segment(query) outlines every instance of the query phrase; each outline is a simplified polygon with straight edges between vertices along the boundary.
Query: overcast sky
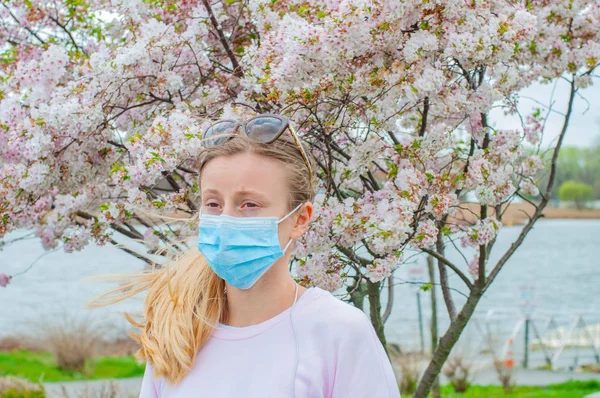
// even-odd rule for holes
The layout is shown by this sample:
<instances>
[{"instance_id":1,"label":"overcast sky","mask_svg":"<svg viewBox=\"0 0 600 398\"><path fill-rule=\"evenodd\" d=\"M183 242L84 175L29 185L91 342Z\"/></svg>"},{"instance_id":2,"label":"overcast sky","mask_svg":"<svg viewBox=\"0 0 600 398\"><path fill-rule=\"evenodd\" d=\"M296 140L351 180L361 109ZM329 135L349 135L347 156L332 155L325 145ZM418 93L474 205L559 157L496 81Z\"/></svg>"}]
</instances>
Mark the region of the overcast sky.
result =
<instances>
[{"instance_id":1,"label":"overcast sky","mask_svg":"<svg viewBox=\"0 0 600 398\"><path fill-rule=\"evenodd\" d=\"M596 144L600 146L600 79L596 78L593 86L580 90L580 94L588 100L589 104L579 96L576 96L573 112L563 146L573 146L584 147ZM547 85L535 84L521 92L522 96L531 97L545 104L549 104L555 82ZM548 146L557 138L564 120L562 115L554 113L548 119L546 128L547 132L543 139L543 145ZM560 79L554 92L555 110L564 114L569 94L569 85L564 79ZM517 118L505 117L500 110L492 110L492 119L497 128L517 128L521 126ZM532 109L541 106L529 99L521 98L519 109L523 115L530 113Z\"/></svg>"}]
</instances>

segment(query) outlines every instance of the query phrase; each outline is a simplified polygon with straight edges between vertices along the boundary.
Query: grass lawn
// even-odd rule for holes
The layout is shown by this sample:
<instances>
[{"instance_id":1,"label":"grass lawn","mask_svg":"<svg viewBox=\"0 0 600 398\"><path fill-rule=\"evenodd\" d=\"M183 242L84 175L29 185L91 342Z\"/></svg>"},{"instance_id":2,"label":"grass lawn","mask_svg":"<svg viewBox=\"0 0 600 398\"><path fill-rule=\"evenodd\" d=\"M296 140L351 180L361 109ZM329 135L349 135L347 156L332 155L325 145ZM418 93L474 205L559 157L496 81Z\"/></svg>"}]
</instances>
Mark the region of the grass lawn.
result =
<instances>
[{"instance_id":1,"label":"grass lawn","mask_svg":"<svg viewBox=\"0 0 600 398\"><path fill-rule=\"evenodd\" d=\"M121 378L143 376L145 364L138 364L133 356L109 357L97 357L87 363L85 372L66 372L56 366L53 355L48 353L26 351L0 352L0 376L12 375L24 378L34 382L49 382ZM546 387L531 387L523 386L515 387L511 393L505 394L502 388L498 386L471 386L465 394L454 393L451 386L447 385L442 388L442 398L581 398L588 394L600 391L600 381L571 381L562 384L550 385Z\"/></svg>"},{"instance_id":2,"label":"grass lawn","mask_svg":"<svg viewBox=\"0 0 600 398\"><path fill-rule=\"evenodd\" d=\"M515 387L511 393L505 394L502 388L498 386L471 386L466 393L462 394L454 393L451 386L444 386L442 389L442 397L447 398L538 398L581 398L589 394L596 392L600 392L600 381L570 381L565 383L550 385L546 387L531 387L523 386Z\"/></svg>"},{"instance_id":3,"label":"grass lawn","mask_svg":"<svg viewBox=\"0 0 600 398\"><path fill-rule=\"evenodd\" d=\"M143 375L145 364L138 364L133 356L111 357L97 357L87 363L85 372L71 372L65 371L57 367L53 355L49 353L24 351L0 352L0 376L10 375L24 378L34 382L42 381L44 382L67 381L99 379L122 378L139 376Z\"/></svg>"}]
</instances>

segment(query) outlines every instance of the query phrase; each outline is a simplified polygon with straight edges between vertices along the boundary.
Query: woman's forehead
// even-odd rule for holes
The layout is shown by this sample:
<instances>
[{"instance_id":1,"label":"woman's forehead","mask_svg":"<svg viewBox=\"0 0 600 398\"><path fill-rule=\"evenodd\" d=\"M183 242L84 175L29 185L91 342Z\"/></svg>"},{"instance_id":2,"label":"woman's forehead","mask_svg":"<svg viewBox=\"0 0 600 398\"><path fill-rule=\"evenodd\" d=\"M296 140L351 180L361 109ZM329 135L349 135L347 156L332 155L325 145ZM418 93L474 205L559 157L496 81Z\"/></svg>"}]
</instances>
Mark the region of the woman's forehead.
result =
<instances>
[{"instance_id":1,"label":"woman's forehead","mask_svg":"<svg viewBox=\"0 0 600 398\"><path fill-rule=\"evenodd\" d=\"M222 156L212 159L203 169L201 177L201 184L203 193L213 190L232 192L245 192L250 193L254 192L271 194L275 191L282 191L287 194L287 180L288 178L286 168L281 165L279 161L262 156L250 153L244 153L228 156Z\"/></svg>"}]
</instances>

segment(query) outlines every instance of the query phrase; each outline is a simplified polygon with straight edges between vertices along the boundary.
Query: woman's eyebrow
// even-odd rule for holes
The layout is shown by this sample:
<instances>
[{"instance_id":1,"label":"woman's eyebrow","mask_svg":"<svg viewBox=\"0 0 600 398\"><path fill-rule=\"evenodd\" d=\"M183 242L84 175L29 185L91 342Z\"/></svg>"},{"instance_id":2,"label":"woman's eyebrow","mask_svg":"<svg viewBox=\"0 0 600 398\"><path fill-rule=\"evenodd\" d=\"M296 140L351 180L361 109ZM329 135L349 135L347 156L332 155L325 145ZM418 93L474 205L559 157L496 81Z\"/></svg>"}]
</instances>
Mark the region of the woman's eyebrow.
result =
<instances>
[{"instance_id":1,"label":"woman's eyebrow","mask_svg":"<svg viewBox=\"0 0 600 398\"><path fill-rule=\"evenodd\" d=\"M234 192L236 196L252 196L265 202L268 202L268 195L260 191L254 189L248 188L243 188L237 190ZM223 196L219 190L212 188L202 191L202 197L209 196L219 196L217 197Z\"/></svg>"},{"instance_id":2,"label":"woman's eyebrow","mask_svg":"<svg viewBox=\"0 0 600 398\"><path fill-rule=\"evenodd\" d=\"M248 188L244 188L246 189L235 190L236 195L244 196L245 195L250 195L259 197L262 200L267 200L267 195L263 193L260 191Z\"/></svg>"},{"instance_id":3,"label":"woman's eyebrow","mask_svg":"<svg viewBox=\"0 0 600 398\"><path fill-rule=\"evenodd\" d=\"M208 189L204 191L202 191L202 195L220 195L220 192L218 190L214 189Z\"/></svg>"}]
</instances>

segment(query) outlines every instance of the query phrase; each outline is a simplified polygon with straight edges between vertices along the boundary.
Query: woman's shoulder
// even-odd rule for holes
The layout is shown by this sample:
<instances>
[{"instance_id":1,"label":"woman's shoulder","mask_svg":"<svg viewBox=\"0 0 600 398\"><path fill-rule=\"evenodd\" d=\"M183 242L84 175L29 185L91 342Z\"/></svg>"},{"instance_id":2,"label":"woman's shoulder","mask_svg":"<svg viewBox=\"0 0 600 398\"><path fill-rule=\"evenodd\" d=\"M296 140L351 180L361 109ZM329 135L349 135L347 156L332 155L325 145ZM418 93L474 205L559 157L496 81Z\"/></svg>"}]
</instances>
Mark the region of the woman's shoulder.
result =
<instances>
[{"instance_id":1,"label":"woman's shoulder","mask_svg":"<svg viewBox=\"0 0 600 398\"><path fill-rule=\"evenodd\" d=\"M330 335L342 335L346 336L355 335L363 335L370 334L372 326L365 313L354 306L343 301L328 291L315 287L308 291L314 296L310 302L297 317L301 318L302 324L312 329L326 332Z\"/></svg>"}]
</instances>

